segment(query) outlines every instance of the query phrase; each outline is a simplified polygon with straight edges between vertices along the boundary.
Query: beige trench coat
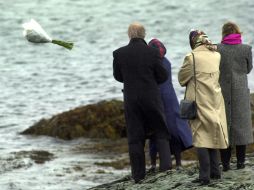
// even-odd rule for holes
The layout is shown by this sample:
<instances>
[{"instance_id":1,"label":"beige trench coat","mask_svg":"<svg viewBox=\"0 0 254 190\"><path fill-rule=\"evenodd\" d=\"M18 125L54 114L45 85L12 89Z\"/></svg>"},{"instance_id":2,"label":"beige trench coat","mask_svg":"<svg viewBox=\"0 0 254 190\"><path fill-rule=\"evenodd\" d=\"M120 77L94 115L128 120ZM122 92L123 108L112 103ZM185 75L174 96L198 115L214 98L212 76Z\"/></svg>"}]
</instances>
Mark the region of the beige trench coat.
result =
<instances>
[{"instance_id":1,"label":"beige trench coat","mask_svg":"<svg viewBox=\"0 0 254 190\"><path fill-rule=\"evenodd\" d=\"M217 52L212 52L202 45L198 47L193 50L196 66L196 99L198 110L198 117L194 120L189 121L192 130L193 138L193 146L201 148L224 149L228 147L228 136L224 101L219 83L219 76L220 54ZM195 87L193 75L193 58L191 53L186 55L184 62L179 72L178 77L179 82L181 86L187 86L186 93L186 99L191 100L195 100Z\"/></svg>"}]
</instances>

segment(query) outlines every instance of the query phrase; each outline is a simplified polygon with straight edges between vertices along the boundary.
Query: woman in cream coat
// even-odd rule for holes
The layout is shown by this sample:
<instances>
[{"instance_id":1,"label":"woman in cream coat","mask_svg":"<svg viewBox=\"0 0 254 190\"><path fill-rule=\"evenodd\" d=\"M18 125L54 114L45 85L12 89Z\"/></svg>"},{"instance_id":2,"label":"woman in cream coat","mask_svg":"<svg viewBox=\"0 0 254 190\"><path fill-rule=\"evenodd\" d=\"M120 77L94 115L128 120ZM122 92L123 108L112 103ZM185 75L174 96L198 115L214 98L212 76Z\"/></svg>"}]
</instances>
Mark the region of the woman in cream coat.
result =
<instances>
[{"instance_id":1,"label":"woman in cream coat","mask_svg":"<svg viewBox=\"0 0 254 190\"><path fill-rule=\"evenodd\" d=\"M220 179L221 177L217 153L217 149L226 149L228 146L228 137L224 101L219 83L219 76L220 54L215 51L215 47L213 46L204 32L197 30L191 32L189 36L191 48L194 55L196 70L196 101L198 109L198 115L196 119L189 121L192 130L193 140L193 144L197 149L200 168L199 173L199 178L192 182L199 182L203 185L209 184L210 178L215 179ZM179 72L178 79L181 86L186 86L186 99L191 100L195 100L195 86L193 74L193 57L191 53L186 55L184 62Z\"/></svg>"}]
</instances>

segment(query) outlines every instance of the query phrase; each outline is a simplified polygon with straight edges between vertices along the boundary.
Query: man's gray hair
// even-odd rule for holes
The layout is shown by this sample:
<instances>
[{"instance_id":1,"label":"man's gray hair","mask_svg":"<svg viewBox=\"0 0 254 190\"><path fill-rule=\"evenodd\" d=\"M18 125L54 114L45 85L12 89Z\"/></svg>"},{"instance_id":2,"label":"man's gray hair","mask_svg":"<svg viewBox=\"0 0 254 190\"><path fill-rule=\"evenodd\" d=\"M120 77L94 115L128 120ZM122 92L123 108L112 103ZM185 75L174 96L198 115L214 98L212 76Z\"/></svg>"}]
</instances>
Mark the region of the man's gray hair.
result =
<instances>
[{"instance_id":1,"label":"man's gray hair","mask_svg":"<svg viewBox=\"0 0 254 190\"><path fill-rule=\"evenodd\" d=\"M140 38L144 39L145 37L145 30L144 26L137 22L133 22L135 23L130 24L128 30L128 35L130 39L135 38Z\"/></svg>"}]
</instances>

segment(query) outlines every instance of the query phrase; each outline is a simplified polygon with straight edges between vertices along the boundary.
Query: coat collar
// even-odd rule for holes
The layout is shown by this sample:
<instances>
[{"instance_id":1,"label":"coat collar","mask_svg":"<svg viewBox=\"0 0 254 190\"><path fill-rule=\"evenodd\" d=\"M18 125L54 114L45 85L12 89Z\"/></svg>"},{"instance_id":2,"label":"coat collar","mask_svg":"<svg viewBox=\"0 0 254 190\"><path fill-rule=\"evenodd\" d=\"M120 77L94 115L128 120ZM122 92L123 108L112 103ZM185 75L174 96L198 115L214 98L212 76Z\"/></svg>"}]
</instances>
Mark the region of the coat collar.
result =
<instances>
[{"instance_id":1,"label":"coat collar","mask_svg":"<svg viewBox=\"0 0 254 190\"><path fill-rule=\"evenodd\" d=\"M201 45L199 46L193 50L193 52L202 51L210 51L205 45Z\"/></svg>"},{"instance_id":2,"label":"coat collar","mask_svg":"<svg viewBox=\"0 0 254 190\"><path fill-rule=\"evenodd\" d=\"M140 38L134 38L130 39L130 40L129 44L134 43L141 43L139 42L146 44L147 45L146 41L144 39Z\"/></svg>"}]
</instances>

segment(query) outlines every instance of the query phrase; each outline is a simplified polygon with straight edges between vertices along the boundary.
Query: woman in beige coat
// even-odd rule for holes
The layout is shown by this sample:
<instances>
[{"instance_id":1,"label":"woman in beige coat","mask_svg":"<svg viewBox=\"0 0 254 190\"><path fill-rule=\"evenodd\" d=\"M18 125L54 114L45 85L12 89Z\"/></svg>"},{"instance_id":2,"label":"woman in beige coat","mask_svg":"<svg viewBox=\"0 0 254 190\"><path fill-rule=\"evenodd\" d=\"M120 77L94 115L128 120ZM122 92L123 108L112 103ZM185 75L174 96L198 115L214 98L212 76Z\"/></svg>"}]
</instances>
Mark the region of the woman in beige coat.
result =
<instances>
[{"instance_id":1,"label":"woman in beige coat","mask_svg":"<svg viewBox=\"0 0 254 190\"><path fill-rule=\"evenodd\" d=\"M192 130L193 140L193 144L197 149L200 168L199 173L199 178L192 182L199 182L203 185L210 183L210 178L215 179L220 179L221 177L217 153L217 149L226 149L228 146L228 137L224 101L219 83L219 76L220 54L215 51L215 47L212 45L207 36L203 31L196 30L191 32L189 36L190 40L190 45L193 51L185 56L184 62L179 72L178 79L181 86L186 86L186 99L191 100L195 100L195 86L193 74L194 74L192 52L194 56L196 72L196 101L198 110L197 111L197 118L189 121Z\"/></svg>"}]
</instances>

